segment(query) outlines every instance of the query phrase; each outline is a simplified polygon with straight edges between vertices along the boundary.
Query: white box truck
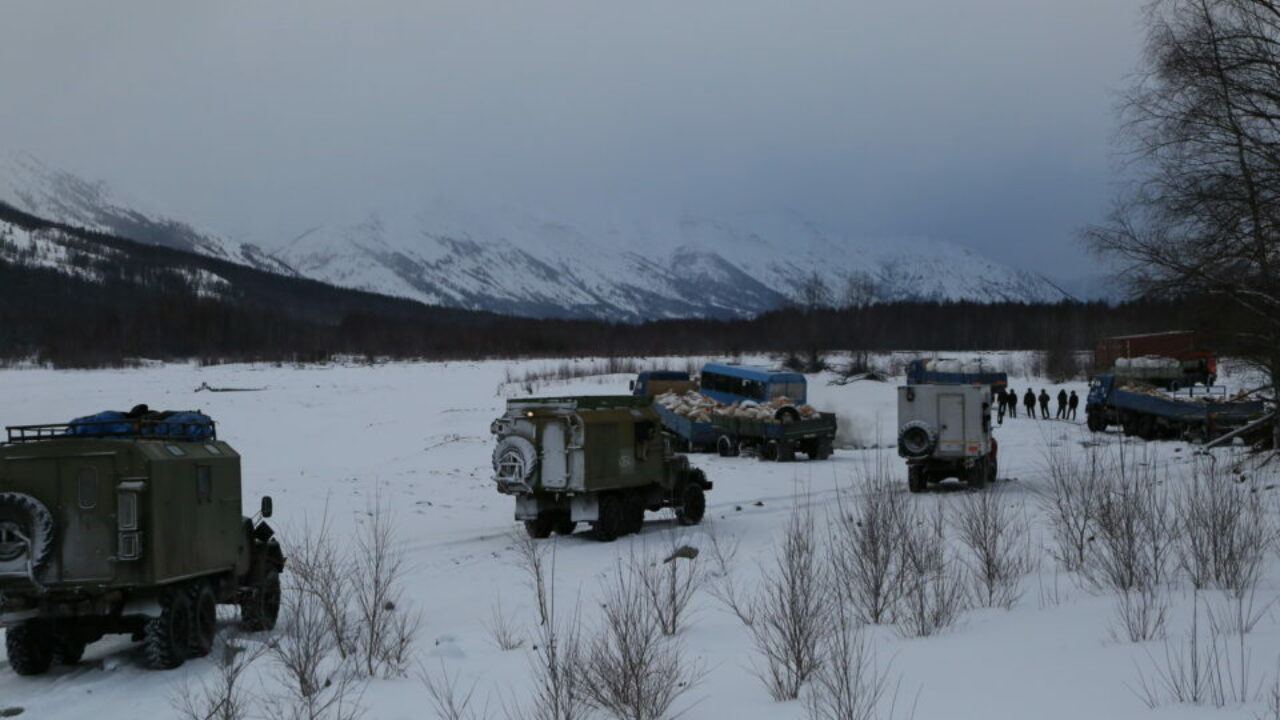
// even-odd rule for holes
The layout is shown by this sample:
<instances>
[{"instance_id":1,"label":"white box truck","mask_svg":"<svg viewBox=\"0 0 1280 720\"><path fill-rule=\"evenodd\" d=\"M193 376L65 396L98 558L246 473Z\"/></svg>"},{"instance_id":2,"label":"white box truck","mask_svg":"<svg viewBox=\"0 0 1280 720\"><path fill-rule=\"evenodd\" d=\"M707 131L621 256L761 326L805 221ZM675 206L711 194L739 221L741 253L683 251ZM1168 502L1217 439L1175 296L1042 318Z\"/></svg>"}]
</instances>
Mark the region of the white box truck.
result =
<instances>
[{"instance_id":1,"label":"white box truck","mask_svg":"<svg viewBox=\"0 0 1280 720\"><path fill-rule=\"evenodd\" d=\"M991 409L991 390L989 386L909 385L898 388L898 454L907 460L909 488L911 492L923 492L929 483L955 477L978 489L995 480L997 471L997 443L992 434Z\"/></svg>"}]
</instances>

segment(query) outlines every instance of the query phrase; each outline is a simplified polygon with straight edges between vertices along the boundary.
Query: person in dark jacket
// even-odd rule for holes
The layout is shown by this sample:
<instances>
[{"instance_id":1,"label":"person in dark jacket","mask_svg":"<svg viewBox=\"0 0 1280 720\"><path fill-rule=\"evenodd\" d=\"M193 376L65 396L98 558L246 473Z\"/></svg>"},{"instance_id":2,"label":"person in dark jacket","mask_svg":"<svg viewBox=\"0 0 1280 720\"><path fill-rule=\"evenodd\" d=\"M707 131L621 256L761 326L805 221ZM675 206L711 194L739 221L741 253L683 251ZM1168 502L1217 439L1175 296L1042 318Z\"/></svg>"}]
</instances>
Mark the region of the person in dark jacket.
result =
<instances>
[{"instance_id":1,"label":"person in dark jacket","mask_svg":"<svg viewBox=\"0 0 1280 720\"><path fill-rule=\"evenodd\" d=\"M1007 402L1006 391L1002 388L997 393L995 397L998 424L1002 425L1006 410Z\"/></svg>"},{"instance_id":2,"label":"person in dark jacket","mask_svg":"<svg viewBox=\"0 0 1280 720\"><path fill-rule=\"evenodd\" d=\"M1041 411L1041 415L1042 419L1049 419L1049 409L1050 397L1046 391L1042 388L1039 395L1039 403Z\"/></svg>"},{"instance_id":3,"label":"person in dark jacket","mask_svg":"<svg viewBox=\"0 0 1280 720\"><path fill-rule=\"evenodd\" d=\"M1023 403L1029 418L1034 419L1035 415L1036 396L1031 388L1028 388L1023 398Z\"/></svg>"},{"instance_id":4,"label":"person in dark jacket","mask_svg":"<svg viewBox=\"0 0 1280 720\"><path fill-rule=\"evenodd\" d=\"M1056 419L1067 419L1067 409L1068 397L1066 391L1061 388L1056 397L1057 401Z\"/></svg>"},{"instance_id":5,"label":"person in dark jacket","mask_svg":"<svg viewBox=\"0 0 1280 720\"><path fill-rule=\"evenodd\" d=\"M1015 389L1007 389L1004 394L1003 399L1006 404L1008 413L1011 418L1016 418L1017 408L1017 394Z\"/></svg>"},{"instance_id":6,"label":"person in dark jacket","mask_svg":"<svg viewBox=\"0 0 1280 720\"><path fill-rule=\"evenodd\" d=\"M1069 419L1074 421L1077 417L1077 410L1079 403L1079 397L1074 389L1070 394L1068 402L1069 412Z\"/></svg>"}]
</instances>

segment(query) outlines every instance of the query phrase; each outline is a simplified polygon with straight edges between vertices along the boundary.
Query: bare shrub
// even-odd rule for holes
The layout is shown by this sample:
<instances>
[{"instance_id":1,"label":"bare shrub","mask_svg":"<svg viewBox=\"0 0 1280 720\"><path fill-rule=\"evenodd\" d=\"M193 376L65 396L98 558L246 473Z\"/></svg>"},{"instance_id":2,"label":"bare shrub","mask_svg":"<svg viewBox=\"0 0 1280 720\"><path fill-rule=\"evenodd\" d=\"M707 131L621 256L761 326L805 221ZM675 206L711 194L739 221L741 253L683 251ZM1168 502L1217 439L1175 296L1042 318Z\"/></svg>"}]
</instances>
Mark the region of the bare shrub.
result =
<instances>
[{"instance_id":1,"label":"bare shrub","mask_svg":"<svg viewBox=\"0 0 1280 720\"><path fill-rule=\"evenodd\" d=\"M706 531L713 568L709 574L708 593L727 608L746 626L751 626L754 621L751 608L751 598L738 586L734 573L734 568L741 541L736 535L729 539L723 537L716 524L711 524Z\"/></svg>"},{"instance_id":2,"label":"bare shrub","mask_svg":"<svg viewBox=\"0 0 1280 720\"><path fill-rule=\"evenodd\" d=\"M1255 715L1256 720L1280 720L1280 671L1278 671L1274 680L1263 695L1264 711Z\"/></svg>"},{"instance_id":3,"label":"bare shrub","mask_svg":"<svg viewBox=\"0 0 1280 720\"><path fill-rule=\"evenodd\" d=\"M755 670L775 701L797 699L803 685L822 663L821 641L828 631L831 601L825 570L817 544L810 511L797 508L792 513L781 544L771 563L764 568L758 591L751 601L748 627L761 660Z\"/></svg>"},{"instance_id":4,"label":"bare shrub","mask_svg":"<svg viewBox=\"0 0 1280 720\"><path fill-rule=\"evenodd\" d=\"M1098 502L1095 539L1087 555L1086 574L1096 586L1117 591L1121 593L1165 583L1173 546L1174 522L1168 492L1158 478L1154 464L1127 463L1122 457L1105 477Z\"/></svg>"},{"instance_id":5,"label":"bare shrub","mask_svg":"<svg viewBox=\"0 0 1280 720\"><path fill-rule=\"evenodd\" d=\"M500 597L492 607L490 620L486 625L494 645L501 651L511 651L523 647L524 641L513 621L503 610Z\"/></svg>"},{"instance_id":6,"label":"bare shrub","mask_svg":"<svg viewBox=\"0 0 1280 720\"><path fill-rule=\"evenodd\" d=\"M583 651L579 631L579 618L576 610L571 621L563 626L553 613L546 623L539 626L541 631L532 652L531 661L535 682L534 691L519 712L506 711L506 716L512 720L583 720L591 713L591 702L586 688L583 666Z\"/></svg>"},{"instance_id":7,"label":"bare shrub","mask_svg":"<svg viewBox=\"0 0 1280 720\"><path fill-rule=\"evenodd\" d=\"M1267 552L1274 545L1275 531L1267 516L1262 495L1253 484L1233 482L1231 475L1213 473L1208 466L1200 465L1189 482L1176 498L1178 550L1179 563L1196 589L1215 586L1239 597L1251 594L1259 580Z\"/></svg>"},{"instance_id":8,"label":"bare shrub","mask_svg":"<svg viewBox=\"0 0 1280 720\"><path fill-rule=\"evenodd\" d=\"M422 623L421 616L407 607L403 600L404 567L402 555L396 546L395 522L389 509L376 497L368 509L353 546L340 546L335 539L327 506L319 522L313 525L309 517L300 532L294 533L295 541L289 548L291 575L298 591L312 600L339 657L357 660L351 667L366 676L405 676L411 661L412 646Z\"/></svg>"},{"instance_id":9,"label":"bare shrub","mask_svg":"<svg viewBox=\"0 0 1280 720\"><path fill-rule=\"evenodd\" d=\"M234 632L220 635L212 653L217 665L217 671L212 680L191 681L180 689L178 696L171 703L182 720L248 720L257 701L246 689L242 681L245 671L268 650L268 645L250 644Z\"/></svg>"},{"instance_id":10,"label":"bare shrub","mask_svg":"<svg viewBox=\"0 0 1280 720\"><path fill-rule=\"evenodd\" d=\"M1183 639L1178 644L1165 640L1162 656L1158 657L1147 651L1150 673L1139 670L1139 682L1136 693L1151 708L1170 703L1194 705L1207 705L1218 708L1251 702L1255 695L1251 656L1243 636L1225 633L1214 614L1206 606L1202 619L1201 602L1198 593L1194 599L1191 624Z\"/></svg>"},{"instance_id":11,"label":"bare shrub","mask_svg":"<svg viewBox=\"0 0 1280 720\"><path fill-rule=\"evenodd\" d=\"M1081 462L1075 454L1059 449L1053 449L1048 458L1049 491L1041 495L1041 506L1049 520L1052 533L1054 558L1068 571L1078 571L1084 568L1090 539L1094 535L1099 502L1104 484L1105 465L1099 452L1092 448Z\"/></svg>"},{"instance_id":12,"label":"bare shrub","mask_svg":"<svg viewBox=\"0 0 1280 720\"><path fill-rule=\"evenodd\" d=\"M1153 584L1143 584L1121 591L1116 603L1117 626L1113 631L1113 636L1135 642L1143 642L1163 635L1166 623L1168 610L1168 602L1162 586Z\"/></svg>"},{"instance_id":13,"label":"bare shrub","mask_svg":"<svg viewBox=\"0 0 1280 720\"><path fill-rule=\"evenodd\" d=\"M961 501L954 519L954 525L959 539L969 551L968 566L975 600L980 606L1011 608L1021 596L1020 580L1031 569L1031 561L1026 548L1027 527L1006 502L1002 493L993 489L987 492L969 493Z\"/></svg>"},{"instance_id":14,"label":"bare shrub","mask_svg":"<svg viewBox=\"0 0 1280 720\"><path fill-rule=\"evenodd\" d=\"M888 687L888 671L878 667L873 647L855 616L841 604L833 613L833 622L822 646L824 661L813 675L804 697L807 716L810 720L872 720L880 716Z\"/></svg>"},{"instance_id":15,"label":"bare shrub","mask_svg":"<svg viewBox=\"0 0 1280 720\"><path fill-rule=\"evenodd\" d=\"M357 536L353 566L354 600L356 620L355 647L357 651L358 667L366 677L406 676L411 660L412 647L422 624L421 615L409 609L403 599L403 588L405 572L402 553L395 546L395 521L389 510L376 497Z\"/></svg>"},{"instance_id":16,"label":"bare shrub","mask_svg":"<svg viewBox=\"0 0 1280 720\"><path fill-rule=\"evenodd\" d=\"M285 720L355 720L364 714L359 704L365 686L352 666L352 660L338 655L324 609L318 599L306 592L294 591L283 594L282 618L269 649L279 688L263 701L270 717Z\"/></svg>"},{"instance_id":17,"label":"bare shrub","mask_svg":"<svg viewBox=\"0 0 1280 720\"><path fill-rule=\"evenodd\" d=\"M354 590L352 580L354 572L353 558L335 543L331 526L331 518L327 504L317 524L313 524L310 517L306 518L301 531L290 534L294 541L289 547L290 576L300 592L306 593L316 602L333 641L336 651L344 658L356 654L356 632L351 608Z\"/></svg>"},{"instance_id":18,"label":"bare shrub","mask_svg":"<svg viewBox=\"0 0 1280 720\"><path fill-rule=\"evenodd\" d=\"M550 617L547 582L548 574L546 559L549 547L554 547L554 543L541 543L523 531L514 531L510 534L517 553L516 563L521 570L526 574L534 599L540 625L548 624Z\"/></svg>"},{"instance_id":19,"label":"bare shrub","mask_svg":"<svg viewBox=\"0 0 1280 720\"><path fill-rule=\"evenodd\" d=\"M697 553L689 557L681 535L671 532L669 549L662 560L651 557L643 558L631 557L633 570L638 578L645 597L649 601L651 613L665 635L674 635L681 629L683 619L687 616L690 603L703 581L703 573L697 562Z\"/></svg>"},{"instance_id":20,"label":"bare shrub","mask_svg":"<svg viewBox=\"0 0 1280 720\"><path fill-rule=\"evenodd\" d=\"M677 700L695 686L702 676L702 669L684 661L682 645L675 639L664 635L651 605L644 596L642 579L638 568L619 563L612 582L607 587L602 606L602 621L586 644L584 661L577 667L585 681L583 686L592 704L618 720L663 720Z\"/></svg>"},{"instance_id":21,"label":"bare shrub","mask_svg":"<svg viewBox=\"0 0 1280 720\"><path fill-rule=\"evenodd\" d=\"M902 534L907 514L902 494L878 466L869 473L860 495L852 502L842 493L838 498L838 519L831 525L830 546L831 576L842 601L852 606L860 622L875 624L891 621L892 611L901 592L902 550Z\"/></svg>"},{"instance_id":22,"label":"bare shrub","mask_svg":"<svg viewBox=\"0 0 1280 720\"><path fill-rule=\"evenodd\" d=\"M933 635L953 625L966 608L965 586L966 582L963 568L947 554L946 515L941 505L933 513L920 515L912 513L902 528L902 592L894 613L901 633L908 637L923 637Z\"/></svg>"},{"instance_id":23,"label":"bare shrub","mask_svg":"<svg viewBox=\"0 0 1280 720\"><path fill-rule=\"evenodd\" d=\"M465 689L460 686L458 675L451 675L441 660L439 671L434 673L425 667L419 668L418 677L427 690L433 708L439 720L477 720L487 717L487 709L478 710L472 706L477 684L475 681Z\"/></svg>"}]
</instances>

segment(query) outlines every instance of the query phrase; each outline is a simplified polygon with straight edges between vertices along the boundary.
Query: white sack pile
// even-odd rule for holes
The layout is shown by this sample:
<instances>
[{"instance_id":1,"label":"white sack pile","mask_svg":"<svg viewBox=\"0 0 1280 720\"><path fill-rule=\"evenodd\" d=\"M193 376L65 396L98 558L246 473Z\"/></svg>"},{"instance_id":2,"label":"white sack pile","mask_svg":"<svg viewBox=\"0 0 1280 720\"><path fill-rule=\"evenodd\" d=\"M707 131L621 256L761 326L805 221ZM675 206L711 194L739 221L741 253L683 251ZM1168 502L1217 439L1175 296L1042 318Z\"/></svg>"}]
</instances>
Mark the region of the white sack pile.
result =
<instances>
[{"instance_id":1,"label":"white sack pile","mask_svg":"<svg viewBox=\"0 0 1280 720\"><path fill-rule=\"evenodd\" d=\"M656 397L654 401L678 415L703 423L710 422L713 416L738 417L769 422L778 422L776 413L783 408L792 408L803 419L816 417L819 412L810 405L796 405L788 398L782 397L761 403L750 401L731 404L723 404L697 391L681 393L670 391Z\"/></svg>"},{"instance_id":2,"label":"white sack pile","mask_svg":"<svg viewBox=\"0 0 1280 720\"><path fill-rule=\"evenodd\" d=\"M984 367L981 361L963 361L955 359L932 359L925 362L925 371L945 373L979 374L993 371L989 368Z\"/></svg>"},{"instance_id":3,"label":"white sack pile","mask_svg":"<svg viewBox=\"0 0 1280 720\"><path fill-rule=\"evenodd\" d=\"M1150 355L1141 357L1131 358L1120 358L1116 360L1116 367L1126 369L1143 369L1176 370L1180 368L1181 364L1177 359L1166 357Z\"/></svg>"}]
</instances>

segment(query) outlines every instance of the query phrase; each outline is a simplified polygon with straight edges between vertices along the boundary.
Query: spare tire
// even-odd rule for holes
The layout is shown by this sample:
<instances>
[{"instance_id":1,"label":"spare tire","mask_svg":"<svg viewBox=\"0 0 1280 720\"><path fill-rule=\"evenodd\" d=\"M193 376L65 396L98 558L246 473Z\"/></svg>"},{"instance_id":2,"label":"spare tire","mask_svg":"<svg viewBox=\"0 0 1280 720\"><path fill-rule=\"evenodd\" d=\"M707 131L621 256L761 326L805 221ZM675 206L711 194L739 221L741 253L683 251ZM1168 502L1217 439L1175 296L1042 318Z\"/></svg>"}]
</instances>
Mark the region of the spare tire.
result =
<instances>
[{"instance_id":1,"label":"spare tire","mask_svg":"<svg viewBox=\"0 0 1280 720\"><path fill-rule=\"evenodd\" d=\"M898 440L899 455L912 459L921 459L929 457L937 447L937 433L930 424L920 419L906 423L901 427Z\"/></svg>"},{"instance_id":2,"label":"spare tire","mask_svg":"<svg viewBox=\"0 0 1280 720\"><path fill-rule=\"evenodd\" d=\"M509 435L499 441L493 452L492 458L496 482L500 485L527 485L527 480L532 477L537 464L538 454L532 442L523 436Z\"/></svg>"},{"instance_id":3,"label":"spare tire","mask_svg":"<svg viewBox=\"0 0 1280 720\"><path fill-rule=\"evenodd\" d=\"M38 569L47 561L51 552L54 538L54 522L52 514L38 499L22 493L4 492L0 494L0 563L12 562L24 557L30 549L29 559L32 567Z\"/></svg>"}]
</instances>

